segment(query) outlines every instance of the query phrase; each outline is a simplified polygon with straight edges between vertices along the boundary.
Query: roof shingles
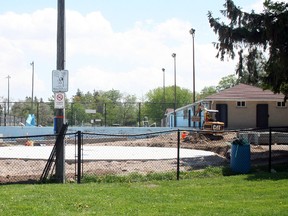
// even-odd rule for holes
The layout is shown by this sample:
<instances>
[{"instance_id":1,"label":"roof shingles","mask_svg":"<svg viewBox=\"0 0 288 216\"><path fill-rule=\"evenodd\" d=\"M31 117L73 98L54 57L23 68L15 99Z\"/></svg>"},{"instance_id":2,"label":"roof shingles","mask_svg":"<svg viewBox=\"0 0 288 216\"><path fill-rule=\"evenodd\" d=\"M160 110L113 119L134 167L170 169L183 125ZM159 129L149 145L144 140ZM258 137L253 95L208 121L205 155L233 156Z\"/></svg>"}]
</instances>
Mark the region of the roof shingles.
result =
<instances>
[{"instance_id":1,"label":"roof shingles","mask_svg":"<svg viewBox=\"0 0 288 216\"><path fill-rule=\"evenodd\" d=\"M207 100L213 100L211 101L220 100L255 100L260 101L258 100L265 101L271 100L274 101L280 101L284 99L284 95L282 94L274 94L272 91L268 90L264 90L258 87L253 86L244 84L239 84L235 86L224 90L209 96L204 99Z\"/></svg>"}]
</instances>

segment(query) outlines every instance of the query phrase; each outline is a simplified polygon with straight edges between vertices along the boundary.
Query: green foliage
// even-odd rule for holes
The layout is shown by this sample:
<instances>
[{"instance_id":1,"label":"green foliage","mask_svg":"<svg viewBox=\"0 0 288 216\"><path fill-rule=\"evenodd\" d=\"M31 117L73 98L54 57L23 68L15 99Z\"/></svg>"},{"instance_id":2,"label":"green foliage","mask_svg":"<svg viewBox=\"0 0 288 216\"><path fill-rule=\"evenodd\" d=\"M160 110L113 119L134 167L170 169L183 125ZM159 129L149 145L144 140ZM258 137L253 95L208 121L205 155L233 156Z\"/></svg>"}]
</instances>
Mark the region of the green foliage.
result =
<instances>
[{"instance_id":1,"label":"green foliage","mask_svg":"<svg viewBox=\"0 0 288 216\"><path fill-rule=\"evenodd\" d=\"M217 87L211 86L207 87L205 87L203 88L198 96L197 100L201 100L208 96L213 95L211 94L217 93Z\"/></svg>"},{"instance_id":2,"label":"green foliage","mask_svg":"<svg viewBox=\"0 0 288 216\"><path fill-rule=\"evenodd\" d=\"M238 79L240 83L249 84L255 86L261 87L265 87L263 84L263 80L265 77L265 64L267 61L264 56L263 53L258 50L257 47L254 47L250 50L249 50L248 54L243 57L243 53L242 49L239 53L240 56L239 61L240 63L237 64L236 74L240 75L239 76L239 79Z\"/></svg>"},{"instance_id":3,"label":"green foliage","mask_svg":"<svg viewBox=\"0 0 288 216\"><path fill-rule=\"evenodd\" d=\"M211 27L218 36L218 42L213 44L218 51L217 57L223 60L225 56L234 58L239 49L239 63L237 72L241 77L248 73L248 78L253 84L260 78L265 88L269 88L276 93L282 92L287 99L288 95L285 87L288 82L288 26L287 27L288 19L288 3L282 2L275 2L268 0L264 1L264 9L262 13L256 14L253 12L249 13L241 11L239 7L236 7L232 0L227 0L224 5L225 9L221 11L222 15L230 20L229 25L219 21L219 18L214 18L211 12L208 13L209 22ZM266 60L259 55L262 52L267 52L269 58ZM243 50L247 50L246 60L242 57ZM243 72L244 68L246 64L246 72ZM264 77L262 75L263 71L265 71Z\"/></svg>"},{"instance_id":4,"label":"green foliage","mask_svg":"<svg viewBox=\"0 0 288 216\"><path fill-rule=\"evenodd\" d=\"M238 84L239 84L239 79L238 81L237 77L233 74L222 78L221 79L219 82L217 87L216 88L218 92L232 87Z\"/></svg>"},{"instance_id":5,"label":"green foliage","mask_svg":"<svg viewBox=\"0 0 288 216\"><path fill-rule=\"evenodd\" d=\"M27 99L26 98L26 101L19 102L15 103L14 104L11 108L11 113L16 116L21 117L27 117L30 112L31 114L31 102L30 102L31 100L27 102L26 103Z\"/></svg>"},{"instance_id":6,"label":"green foliage","mask_svg":"<svg viewBox=\"0 0 288 216\"><path fill-rule=\"evenodd\" d=\"M128 126L133 126L137 125L137 119L138 107L136 101L136 97L133 95L125 95L116 90L113 89L109 91L95 91L92 93L89 92L85 93L82 92L78 89L75 95L72 99L71 107L66 107L66 115L69 121L70 125L86 125L91 126L91 122L100 119L102 122L94 122L94 124L111 126L115 125ZM86 113L86 109L96 110L96 113Z\"/></svg>"},{"instance_id":7,"label":"green foliage","mask_svg":"<svg viewBox=\"0 0 288 216\"><path fill-rule=\"evenodd\" d=\"M240 83L238 82L241 82L241 79L237 78L234 74L233 74L226 76L221 78L221 79L216 87L212 86L203 88L199 95L198 100L203 99L208 96L218 92L232 87ZM243 83L245 83L244 81Z\"/></svg>"},{"instance_id":8,"label":"green foliage","mask_svg":"<svg viewBox=\"0 0 288 216\"><path fill-rule=\"evenodd\" d=\"M136 122L138 114L138 105L136 102L137 99L136 96L132 95L126 95L128 96L124 96L124 98L123 98L125 102L122 104L120 112L122 114L120 115L122 118L122 125L127 126L136 126Z\"/></svg>"},{"instance_id":9,"label":"green foliage","mask_svg":"<svg viewBox=\"0 0 288 216\"><path fill-rule=\"evenodd\" d=\"M160 87L149 91L146 95L147 100L146 101L141 111L142 113L142 117L147 116L150 121L151 122L155 122L159 127L161 120L167 108L174 108L175 91L175 87L173 86L167 86L169 87L165 87L165 96L164 94L164 90ZM192 94L190 90L176 86L176 108L178 108L188 104L192 104Z\"/></svg>"},{"instance_id":10,"label":"green foliage","mask_svg":"<svg viewBox=\"0 0 288 216\"><path fill-rule=\"evenodd\" d=\"M83 121L85 123L90 120L87 118L89 118L88 114L85 113L85 107L80 103L78 102L71 104L74 116L74 125L82 125Z\"/></svg>"},{"instance_id":11,"label":"green foliage","mask_svg":"<svg viewBox=\"0 0 288 216\"><path fill-rule=\"evenodd\" d=\"M14 102L11 108L11 110L10 114L17 117L22 117L24 121L25 121L28 116L28 114L34 114L38 125L42 125L49 126L53 125L53 117L54 119L53 112L53 108L51 108L50 103L44 103L41 98L40 101L36 96L34 99L32 105L32 101L31 98L27 97L24 101Z\"/></svg>"},{"instance_id":12,"label":"green foliage","mask_svg":"<svg viewBox=\"0 0 288 216\"><path fill-rule=\"evenodd\" d=\"M123 183L140 182L144 182L156 180L176 180L176 177L175 172L169 172L165 173L150 173L146 175L141 174L137 173L133 173L128 175L114 175L110 174L106 175L88 175L84 176L82 182L85 183L93 183L91 182L98 183Z\"/></svg>"},{"instance_id":13,"label":"green foliage","mask_svg":"<svg viewBox=\"0 0 288 216\"><path fill-rule=\"evenodd\" d=\"M36 115L38 117L37 121L38 125L45 126L52 126L54 122L53 123L54 119L53 110L49 104L45 103L39 103L37 104L38 108L38 115ZM37 114L37 112L35 113Z\"/></svg>"}]
</instances>

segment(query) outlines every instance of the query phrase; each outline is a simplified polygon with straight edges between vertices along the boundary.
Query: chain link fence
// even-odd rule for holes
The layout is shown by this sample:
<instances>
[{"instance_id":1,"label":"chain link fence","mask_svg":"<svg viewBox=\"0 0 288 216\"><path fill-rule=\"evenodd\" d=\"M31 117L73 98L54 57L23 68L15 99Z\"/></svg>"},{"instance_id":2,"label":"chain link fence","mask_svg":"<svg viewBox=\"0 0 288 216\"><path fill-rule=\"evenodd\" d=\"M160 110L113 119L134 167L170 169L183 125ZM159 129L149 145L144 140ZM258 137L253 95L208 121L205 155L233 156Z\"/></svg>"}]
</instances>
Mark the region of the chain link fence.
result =
<instances>
[{"instance_id":1,"label":"chain link fence","mask_svg":"<svg viewBox=\"0 0 288 216\"><path fill-rule=\"evenodd\" d=\"M242 130L238 132L238 137L247 140L251 145L251 157L250 157L252 165L266 165L268 166L267 170L270 171L273 169L273 165L281 163L285 163L287 166L288 156L288 127L271 127L267 129L247 130Z\"/></svg>"},{"instance_id":2,"label":"chain link fence","mask_svg":"<svg viewBox=\"0 0 288 216\"><path fill-rule=\"evenodd\" d=\"M288 159L288 127L281 128L271 128L268 130L255 130L225 131L222 135L204 134L198 131L188 130L171 130L141 134L122 134L120 129L118 134L87 133L79 131L75 133L67 133L65 137L65 173L67 181L74 181L81 182L83 178L91 176L126 175L135 173L144 175L148 175L152 173L171 173L179 178L179 172L187 172L212 166L218 166L225 167L229 166L230 158L231 143L237 138L249 140L251 153L250 159L252 167L257 166L262 166L267 167L267 171L271 171L277 163L287 165ZM39 183L45 167L54 145L57 137L56 135L41 135L37 136L13 137L0 137L0 184L15 183ZM50 178L55 172L55 166L51 167Z\"/></svg>"},{"instance_id":3,"label":"chain link fence","mask_svg":"<svg viewBox=\"0 0 288 216\"><path fill-rule=\"evenodd\" d=\"M11 107L12 107L16 104L13 102L0 102L0 126L16 126L22 123L22 124L24 123L25 125L26 118L23 116L13 115L15 114L11 113Z\"/></svg>"},{"instance_id":4,"label":"chain link fence","mask_svg":"<svg viewBox=\"0 0 288 216\"><path fill-rule=\"evenodd\" d=\"M167 110L174 107L174 103L138 102L105 102L107 103L99 102L67 102L65 104L65 113L66 119L69 123L70 126L103 126L108 127L112 126L133 127L153 127L166 126L164 115ZM35 126L53 126L54 114L54 101L47 102L39 101L33 103L29 102L0 102L0 126L10 126L25 125L29 114L33 114L35 118ZM185 105L186 104L177 103L177 108Z\"/></svg>"},{"instance_id":5,"label":"chain link fence","mask_svg":"<svg viewBox=\"0 0 288 216\"><path fill-rule=\"evenodd\" d=\"M54 115L53 114L54 110L53 103L51 102L44 102L40 101L42 102L34 102L33 104L30 102L0 102L0 126L24 126L26 125L26 121L29 115L29 114L34 115L35 121L36 119L35 126L52 126L53 124Z\"/></svg>"},{"instance_id":6,"label":"chain link fence","mask_svg":"<svg viewBox=\"0 0 288 216\"><path fill-rule=\"evenodd\" d=\"M83 161L83 171L84 175L98 175L109 174L124 175L134 173L147 174L155 172L175 172L176 176L178 152L180 157L179 164L180 171L188 171L209 166L219 166L227 163L226 156L229 147L228 143L232 141L236 133L225 135L220 137L205 135L196 132L180 131L165 132L134 135L118 135L96 134L84 134L83 145L84 152ZM108 151L109 156L103 160L99 159L95 161L88 160L85 157L86 148L90 150L88 147L97 147L97 146ZM212 151L212 154L207 154L203 151ZM180 137L178 138L178 132Z\"/></svg>"},{"instance_id":7,"label":"chain link fence","mask_svg":"<svg viewBox=\"0 0 288 216\"><path fill-rule=\"evenodd\" d=\"M57 139L57 135L53 134L49 135L20 136L14 137L0 137L0 184L17 183L39 183L42 181L41 178L44 173L45 168L49 162L49 158L54 146ZM76 152L77 142L76 144L77 138L75 133L67 133L65 140L66 147L70 153L69 158L66 159L66 175L67 179L74 179L76 171L75 169L76 165ZM55 158L52 159L53 164L49 173L49 177L52 178L55 173Z\"/></svg>"}]
</instances>

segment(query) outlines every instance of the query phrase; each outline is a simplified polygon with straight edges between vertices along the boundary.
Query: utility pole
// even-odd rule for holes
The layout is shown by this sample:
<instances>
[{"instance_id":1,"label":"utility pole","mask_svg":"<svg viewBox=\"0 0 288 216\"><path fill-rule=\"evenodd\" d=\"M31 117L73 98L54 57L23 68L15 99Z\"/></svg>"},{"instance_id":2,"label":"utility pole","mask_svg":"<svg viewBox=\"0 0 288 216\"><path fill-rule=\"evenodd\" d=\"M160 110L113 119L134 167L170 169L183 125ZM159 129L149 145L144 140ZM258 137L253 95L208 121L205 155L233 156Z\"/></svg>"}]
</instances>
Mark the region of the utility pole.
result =
<instances>
[{"instance_id":1,"label":"utility pole","mask_svg":"<svg viewBox=\"0 0 288 216\"><path fill-rule=\"evenodd\" d=\"M177 88L176 83L176 53L173 53L172 56L174 60L174 127L178 126L177 125L177 119L176 114L177 116L176 109L176 105L177 101L176 96L177 96L176 91Z\"/></svg>"},{"instance_id":2,"label":"utility pole","mask_svg":"<svg viewBox=\"0 0 288 216\"><path fill-rule=\"evenodd\" d=\"M57 28L57 70L64 70L65 68L65 0L58 0L58 7ZM58 143L60 144L56 146L56 176L58 182L59 180L59 183L65 183L65 145L63 141L62 143ZM64 109L58 109L58 108L54 110L56 115L55 117L54 126L56 134L59 134L64 121Z\"/></svg>"},{"instance_id":3,"label":"utility pole","mask_svg":"<svg viewBox=\"0 0 288 216\"><path fill-rule=\"evenodd\" d=\"M165 114L166 102L165 96L166 98L165 93L165 68L162 68L163 74L163 97L164 111Z\"/></svg>"},{"instance_id":4,"label":"utility pole","mask_svg":"<svg viewBox=\"0 0 288 216\"><path fill-rule=\"evenodd\" d=\"M8 108L7 111L9 116L9 112L10 106L9 108L10 100L10 80L11 76L9 74L6 78L8 79Z\"/></svg>"},{"instance_id":5,"label":"utility pole","mask_svg":"<svg viewBox=\"0 0 288 216\"><path fill-rule=\"evenodd\" d=\"M166 107L165 91L165 68L162 68L163 74L163 101L162 105L163 111L163 119L162 126L165 127L166 125L165 115Z\"/></svg>"},{"instance_id":6,"label":"utility pole","mask_svg":"<svg viewBox=\"0 0 288 216\"><path fill-rule=\"evenodd\" d=\"M33 60L30 64L32 67L32 88L31 103L31 115L33 112L33 107L34 93L34 62Z\"/></svg>"},{"instance_id":7,"label":"utility pole","mask_svg":"<svg viewBox=\"0 0 288 216\"><path fill-rule=\"evenodd\" d=\"M189 31L192 36L192 40L193 50L192 49L193 55L193 116L195 116L195 104L196 100L195 95L196 94L195 91L195 54L194 49L195 51L194 47L195 49L194 43L195 33L195 29L191 28L190 31ZM195 129L195 121L193 121L193 126ZM199 122L200 124L200 121Z\"/></svg>"}]
</instances>

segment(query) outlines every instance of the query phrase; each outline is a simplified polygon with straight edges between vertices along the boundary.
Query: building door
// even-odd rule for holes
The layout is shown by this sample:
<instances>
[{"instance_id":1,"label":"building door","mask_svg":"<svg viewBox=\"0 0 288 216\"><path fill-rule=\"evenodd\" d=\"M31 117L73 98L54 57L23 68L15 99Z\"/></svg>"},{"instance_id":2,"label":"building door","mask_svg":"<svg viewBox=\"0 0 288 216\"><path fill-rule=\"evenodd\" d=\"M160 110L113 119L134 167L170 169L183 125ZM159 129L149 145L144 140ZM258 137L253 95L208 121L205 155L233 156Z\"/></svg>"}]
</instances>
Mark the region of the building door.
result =
<instances>
[{"instance_id":1,"label":"building door","mask_svg":"<svg viewBox=\"0 0 288 216\"><path fill-rule=\"evenodd\" d=\"M219 111L216 116L217 120L223 122L224 122L225 128L229 127L228 126L228 108L227 104L216 104L216 110L218 110Z\"/></svg>"},{"instance_id":2,"label":"building door","mask_svg":"<svg viewBox=\"0 0 288 216\"><path fill-rule=\"evenodd\" d=\"M189 108L188 113L188 127L191 127L191 117L192 119L191 114L191 110Z\"/></svg>"},{"instance_id":3,"label":"building door","mask_svg":"<svg viewBox=\"0 0 288 216\"><path fill-rule=\"evenodd\" d=\"M174 120L173 115L170 115L170 122L169 126L172 127L174 127Z\"/></svg>"},{"instance_id":4,"label":"building door","mask_svg":"<svg viewBox=\"0 0 288 216\"><path fill-rule=\"evenodd\" d=\"M259 128L268 128L269 125L268 124L269 115L268 110L268 104L257 104L256 115L256 127Z\"/></svg>"}]
</instances>

